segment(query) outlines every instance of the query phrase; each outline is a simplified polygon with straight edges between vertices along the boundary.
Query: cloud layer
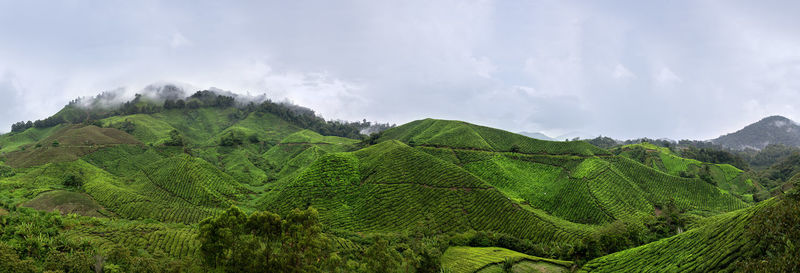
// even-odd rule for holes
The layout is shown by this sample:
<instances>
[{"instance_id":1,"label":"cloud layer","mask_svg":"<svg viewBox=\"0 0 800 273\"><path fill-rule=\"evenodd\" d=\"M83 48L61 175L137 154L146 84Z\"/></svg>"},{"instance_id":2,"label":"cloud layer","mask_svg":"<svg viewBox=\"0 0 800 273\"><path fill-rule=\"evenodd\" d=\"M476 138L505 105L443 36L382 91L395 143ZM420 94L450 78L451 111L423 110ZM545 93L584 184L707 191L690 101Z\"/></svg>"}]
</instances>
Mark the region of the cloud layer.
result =
<instances>
[{"instance_id":1,"label":"cloud layer","mask_svg":"<svg viewBox=\"0 0 800 273\"><path fill-rule=\"evenodd\" d=\"M173 82L201 89L213 87L254 95L264 93L276 100L286 100L315 109L326 118L353 120L367 119L398 124L425 117L458 119L514 131L539 131L552 135L566 134L607 135L618 138L657 137L707 139L735 130L766 115L779 114L795 119L800 118L800 52L799 7L796 2L674 1L658 3L647 1L402 1L394 3L379 1L254 1L234 5L217 1L56 2L10 1L0 3L0 131L6 131L12 122L49 116L72 99L122 87L133 93L155 82Z\"/></svg>"}]
</instances>

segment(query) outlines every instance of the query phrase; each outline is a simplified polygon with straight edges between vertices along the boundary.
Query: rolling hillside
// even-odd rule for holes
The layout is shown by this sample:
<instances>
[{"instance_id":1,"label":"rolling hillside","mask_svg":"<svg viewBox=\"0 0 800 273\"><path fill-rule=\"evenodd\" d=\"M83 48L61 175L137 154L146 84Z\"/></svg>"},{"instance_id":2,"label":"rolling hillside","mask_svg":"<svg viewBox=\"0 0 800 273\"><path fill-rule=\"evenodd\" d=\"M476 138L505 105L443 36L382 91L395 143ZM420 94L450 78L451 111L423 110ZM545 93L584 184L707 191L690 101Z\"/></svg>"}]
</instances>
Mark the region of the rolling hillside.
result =
<instances>
[{"instance_id":1,"label":"rolling hillside","mask_svg":"<svg viewBox=\"0 0 800 273\"><path fill-rule=\"evenodd\" d=\"M293 208L310 205L318 209L323 221L332 227L355 231L390 232L399 232L412 228L419 222L427 222L441 231L494 230L511 234L539 242L556 239L561 242L577 242L591 231L592 227L571 223L546 214L542 211L527 207L522 207L506 198L503 194L483 181L455 165L414 149L398 141L387 141L355 152L325 155L301 172L296 178L265 196L262 208L274 211L287 211Z\"/></svg>"},{"instance_id":2,"label":"rolling hillside","mask_svg":"<svg viewBox=\"0 0 800 273\"><path fill-rule=\"evenodd\" d=\"M308 119L273 104L237 106L216 95L204 93L192 99L200 106L162 109L151 101L137 101L131 113L110 109L86 113L69 107L58 114L71 119L90 119L85 123L62 123L49 127L33 127L0 136L0 213L25 218L30 209L64 212L71 226L59 226L59 237L85 240L104 253L128 244L141 253L172 259L195 259L204 255L201 237L210 234L201 227L235 216L238 211L265 222L264 210L285 217L312 217L304 223L315 223L332 248L358 266L378 266L368 262L378 241L387 236L388 253L398 253L406 268L430 258L434 264L462 272L496 272L505 264L515 270L550 270L557 273L588 262L582 270L604 272L637 267L658 253L669 251L681 254L651 265L654 270L686 265L688 269L728 270L732 261L748 258L712 252L704 262L692 260L673 247L697 250L709 241L721 247L739 239L743 224L767 208L786 203L777 199L754 204L750 195L753 185L744 172L726 164L710 164L678 157L669 150L646 144L628 145L609 151L582 141L546 141L466 122L430 119L414 121L359 140L320 133L352 125ZM9 239L14 248L22 246L23 236ZM749 242L736 242L735 247L750 249ZM610 241L616 236L624 236L625 243ZM668 217L683 219L677 224Z\"/></svg>"},{"instance_id":3,"label":"rolling hillside","mask_svg":"<svg viewBox=\"0 0 800 273\"><path fill-rule=\"evenodd\" d=\"M518 204L543 210L553 215L576 223L603 224L618 220L638 221L654 213L655 209L673 199L681 209L705 215L734 210L748 206L738 198L710 184L695 178L684 178L650 168L631 160L617 156L582 141L566 142L554 142L531 139L508 132L461 122L426 119L397 127L383 133L379 141L385 141L395 138L417 145L417 149L459 166L498 190ZM458 139L444 138L437 140L436 130L451 132L473 132Z\"/></svg>"},{"instance_id":4,"label":"rolling hillside","mask_svg":"<svg viewBox=\"0 0 800 273\"><path fill-rule=\"evenodd\" d=\"M752 207L724 214L710 218L700 227L666 239L592 260L583 267L581 272L719 272L748 271L756 269L760 272L788 272L800 269L800 265L796 259L797 248L790 242L798 239L797 228L800 223L796 213L800 207L800 201L796 196L792 198L774 198ZM772 254L795 260L769 265L766 261Z\"/></svg>"},{"instance_id":5,"label":"rolling hillside","mask_svg":"<svg viewBox=\"0 0 800 273\"><path fill-rule=\"evenodd\" d=\"M475 125L460 121L453 121L429 119L424 119L411 122L384 132L378 140L379 142L391 139L402 141L412 146L447 147L449 148L501 152L516 152L530 154L535 154L539 153L546 154L573 155L597 155L608 154L608 152L582 141L564 142L556 142L533 139L525 136L487 127Z\"/></svg>"},{"instance_id":6,"label":"rolling hillside","mask_svg":"<svg viewBox=\"0 0 800 273\"><path fill-rule=\"evenodd\" d=\"M701 162L693 159L681 158L667 148L647 143L632 144L619 147L612 150L612 153L638 161L643 164L650 167L672 175L686 177L694 177L717 186L722 189L741 197L745 200L752 201L752 196L757 190L751 175L729 164L713 164Z\"/></svg>"},{"instance_id":7,"label":"rolling hillside","mask_svg":"<svg viewBox=\"0 0 800 273\"><path fill-rule=\"evenodd\" d=\"M6 156L8 165L19 168L40 165L47 163L73 161L100 148L122 144L139 144L140 142L132 136L124 132L111 128L100 128L92 125L88 126L73 125L62 127L56 131L50 132L45 138L42 134L42 139L20 147L17 151L9 152Z\"/></svg>"}]
</instances>

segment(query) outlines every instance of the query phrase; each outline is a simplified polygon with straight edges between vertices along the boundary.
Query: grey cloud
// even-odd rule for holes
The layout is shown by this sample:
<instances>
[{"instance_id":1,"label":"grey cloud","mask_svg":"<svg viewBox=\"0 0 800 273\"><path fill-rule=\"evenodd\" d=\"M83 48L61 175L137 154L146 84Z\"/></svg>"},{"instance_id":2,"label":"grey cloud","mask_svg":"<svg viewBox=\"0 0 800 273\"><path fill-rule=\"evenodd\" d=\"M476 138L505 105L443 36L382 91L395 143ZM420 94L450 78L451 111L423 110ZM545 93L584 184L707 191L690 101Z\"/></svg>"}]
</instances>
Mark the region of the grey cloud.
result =
<instances>
[{"instance_id":1,"label":"grey cloud","mask_svg":"<svg viewBox=\"0 0 800 273\"><path fill-rule=\"evenodd\" d=\"M141 91L154 82L185 83L187 91L213 87L253 96L264 94L275 101L287 100L312 108L327 118L355 120L366 119L398 124L425 117L459 119L515 131L542 131L552 135L578 131L620 137L712 138L772 113L800 119L800 110L793 106L800 90L800 36L797 29L799 5L793 2L697 1L650 2L646 1L563 2L559 1L411 1L394 2L356 1L247 1L234 4L220 1L60 2L2 2L0 10L0 72L14 76L0 81L4 123L47 117L73 98L94 96L104 90L124 89L127 94Z\"/></svg>"}]
</instances>

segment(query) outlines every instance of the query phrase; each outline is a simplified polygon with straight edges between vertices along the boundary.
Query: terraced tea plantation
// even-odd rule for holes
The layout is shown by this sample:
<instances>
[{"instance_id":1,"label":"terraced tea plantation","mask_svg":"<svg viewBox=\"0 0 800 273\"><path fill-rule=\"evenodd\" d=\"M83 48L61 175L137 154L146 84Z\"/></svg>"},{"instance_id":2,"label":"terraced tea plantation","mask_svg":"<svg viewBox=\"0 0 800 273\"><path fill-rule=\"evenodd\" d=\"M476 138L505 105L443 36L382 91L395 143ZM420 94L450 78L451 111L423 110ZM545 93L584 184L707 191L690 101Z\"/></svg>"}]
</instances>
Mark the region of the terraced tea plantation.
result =
<instances>
[{"instance_id":1,"label":"terraced tea plantation","mask_svg":"<svg viewBox=\"0 0 800 273\"><path fill-rule=\"evenodd\" d=\"M97 120L30 128L0 136L0 267L16 272L58 271L65 272L200 272L272 271L277 272L551 272L713 272L760 268L760 261L780 263L792 257L780 255L797 251L795 237L757 237L753 225L775 227L775 234L798 227L789 214L775 212L795 209L797 200L790 194L754 204L752 193L757 186L748 173L730 165L706 163L680 157L666 149L643 143L605 150L582 141L559 142L538 140L496 129L458 121L428 119L415 121L358 139L324 134L345 128L346 124L317 120L276 104L234 105L225 96L199 92L178 104L138 100L126 105L144 110L133 112L90 112ZM67 120L82 117L73 104L55 116ZM781 251L763 257L760 250Z\"/></svg>"}]
</instances>

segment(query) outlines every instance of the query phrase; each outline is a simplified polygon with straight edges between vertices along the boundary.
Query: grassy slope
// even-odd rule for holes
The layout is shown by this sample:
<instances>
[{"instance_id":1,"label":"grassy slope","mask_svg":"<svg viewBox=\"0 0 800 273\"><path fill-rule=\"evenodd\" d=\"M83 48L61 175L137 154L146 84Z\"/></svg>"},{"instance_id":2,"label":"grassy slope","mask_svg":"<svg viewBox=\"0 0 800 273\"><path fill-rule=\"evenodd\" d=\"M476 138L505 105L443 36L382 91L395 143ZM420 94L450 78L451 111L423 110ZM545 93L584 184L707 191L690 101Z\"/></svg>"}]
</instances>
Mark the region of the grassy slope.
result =
<instances>
[{"instance_id":1,"label":"grassy slope","mask_svg":"<svg viewBox=\"0 0 800 273\"><path fill-rule=\"evenodd\" d=\"M514 149L524 153L566 154L591 155L607 154L609 152L582 141L564 142L543 141L531 138L497 129L456 121L425 119L411 122L384 132L378 141L384 141L392 139L402 141L414 145L435 146L444 146L454 148L473 149L491 151L510 151Z\"/></svg>"},{"instance_id":2,"label":"grassy slope","mask_svg":"<svg viewBox=\"0 0 800 273\"><path fill-rule=\"evenodd\" d=\"M45 128L31 128L23 132L11 133L0 135L0 153L6 153L15 151L24 146L33 144L48 137L54 133L67 126L68 125L61 125Z\"/></svg>"},{"instance_id":3,"label":"grassy slope","mask_svg":"<svg viewBox=\"0 0 800 273\"><path fill-rule=\"evenodd\" d=\"M565 243L576 242L591 232L593 227L570 223L529 207L522 207L512 201L477 177L450 163L414 149L398 141L387 141L352 153L341 153L324 156L302 171L295 179L264 197L262 208L280 211L311 205L318 209L324 222L333 228L357 231L389 232L404 231L424 221L445 231L492 230L507 233L539 242L556 241Z\"/></svg>"},{"instance_id":4,"label":"grassy slope","mask_svg":"<svg viewBox=\"0 0 800 273\"><path fill-rule=\"evenodd\" d=\"M618 219L634 219L652 214L654 204L662 204L672 197L682 209L712 214L743 208L746 204L719 189L697 179L685 179L647 167L583 142L552 142L535 140L503 131L461 122L430 120L416 121L385 132L376 145L352 152L357 141L343 138L322 136L311 131L299 129L266 113L235 118L237 110L204 108L196 110L171 110L164 113L107 118L105 124L129 120L136 124L133 136L148 144L161 144L175 128L183 134L194 157L183 156L184 149L176 147L150 147L142 145L114 145L69 162L52 163L16 170L17 176L0 179L1 201L8 206L32 199L42 192L64 188L60 185L67 174L78 175L84 182L84 190L100 204L120 217L129 219L148 218L166 222L194 223L232 204L285 212L296 207L314 206L319 209L323 221L332 228L356 231L388 232L403 231L422 223L436 226L445 231L493 230L540 242L574 243L591 234L596 227L575 222L599 224ZM86 144L80 136L89 135L97 139L104 135L86 133L73 136L55 132L68 127L60 126L53 129L30 129L22 133L0 136L0 145L28 145L60 137L67 144ZM151 230L165 230L145 239L172 253L187 253L194 251L184 233L160 226ZM216 147L220 137L231 129L257 135L264 142L233 147ZM137 244L145 242L127 227L108 224L111 234L127 234L98 239ZM248 201L252 189L261 192L259 185L250 181L270 181L264 188L263 198L255 202ZM723 176L734 177L735 169L721 167ZM396 140L411 142L419 146L412 148ZM85 231L75 230L76 234L90 234L88 226Z\"/></svg>"},{"instance_id":5,"label":"grassy slope","mask_svg":"<svg viewBox=\"0 0 800 273\"><path fill-rule=\"evenodd\" d=\"M99 175L89 179L83 188L104 206L123 217L130 218L150 218L170 222L194 223L206 217L213 215L244 198L249 191L238 183L234 178L201 159L187 156L172 156L167 150L161 154L151 149L120 146L99 151L85 158L94 165L93 172ZM112 174L97 167L103 167L114 170Z\"/></svg>"},{"instance_id":6,"label":"grassy slope","mask_svg":"<svg viewBox=\"0 0 800 273\"><path fill-rule=\"evenodd\" d=\"M592 260L583 267L582 271L587 272L727 272L735 270L732 263L754 253L756 241L746 237L746 228L751 218L756 214L770 206L781 205L778 199L770 199L752 207L720 215L706 220L707 224L681 234L645 245Z\"/></svg>"},{"instance_id":7,"label":"grassy slope","mask_svg":"<svg viewBox=\"0 0 800 273\"><path fill-rule=\"evenodd\" d=\"M283 139L279 143L268 150L263 156L273 169L275 180L279 178L286 179L293 177L300 170L308 166L317 159L326 154L351 150L358 141L346 138L331 136L323 136L315 132L308 130L302 130L289 135Z\"/></svg>"},{"instance_id":8,"label":"grassy slope","mask_svg":"<svg viewBox=\"0 0 800 273\"><path fill-rule=\"evenodd\" d=\"M244 116L235 108L201 108L192 110L170 110L154 114L141 114L111 117L103 120L103 124L108 126L126 121L132 122L135 126L132 134L145 143L159 145L168 140L170 131L176 130L183 136L187 146L191 148L194 155L198 156L224 170L242 183L252 185L260 185L275 178L270 175L258 161L262 153L288 136L301 129L271 114L256 112ZM246 137L243 145L234 147L226 147L218 146L222 137L234 130ZM250 143L249 136L256 136L260 143Z\"/></svg>"},{"instance_id":9,"label":"grassy slope","mask_svg":"<svg viewBox=\"0 0 800 273\"><path fill-rule=\"evenodd\" d=\"M672 196L681 209L695 211L704 215L730 211L748 206L744 202L720 189L696 179L686 179L655 170L620 157L613 156L601 149L583 142L554 142L537 140L507 132L456 121L447 121L427 119L413 122L384 132L379 141L395 139L418 144L417 149L459 166L486 182L523 207L528 206L543 210L555 216L577 223L602 224L617 220L637 220L653 215L655 206L667 203ZM441 132L458 131L460 136L439 137ZM503 147L518 146L513 153Z\"/></svg>"},{"instance_id":10,"label":"grassy slope","mask_svg":"<svg viewBox=\"0 0 800 273\"><path fill-rule=\"evenodd\" d=\"M573 263L571 262L541 258L498 247L476 247L454 246L448 248L443 255L441 259L442 267L455 273L472 273L501 263L508 259L518 263L522 261L534 262L543 265L549 265L553 270L547 272L568 272Z\"/></svg>"},{"instance_id":11,"label":"grassy slope","mask_svg":"<svg viewBox=\"0 0 800 273\"><path fill-rule=\"evenodd\" d=\"M82 156L90 153L102 147L124 144L139 144L140 142L132 136L124 132L111 128L100 128L95 126L69 125L62 127L48 136L38 141L33 145L25 149L12 152L7 154L7 163L12 166L19 168L40 165L47 163L62 162L75 160ZM38 129L29 129L29 131Z\"/></svg>"},{"instance_id":12,"label":"grassy slope","mask_svg":"<svg viewBox=\"0 0 800 273\"><path fill-rule=\"evenodd\" d=\"M126 121L130 121L136 125L132 134L146 144L161 144L169 138L169 131L178 130L191 147L217 146L222 136L230 130L240 130L248 136L254 134L266 142L276 143L293 132L299 131L299 128L271 114L255 112L243 117L237 108L209 108L170 110L153 114L140 114L110 117L100 121L106 126Z\"/></svg>"},{"instance_id":13,"label":"grassy slope","mask_svg":"<svg viewBox=\"0 0 800 273\"><path fill-rule=\"evenodd\" d=\"M22 204L22 206L29 207L39 210L48 211L58 210L62 213L76 213L84 216L103 217L109 214L88 195L64 190L55 190L53 191L45 192L40 194L35 198Z\"/></svg>"},{"instance_id":14,"label":"grassy slope","mask_svg":"<svg viewBox=\"0 0 800 273\"><path fill-rule=\"evenodd\" d=\"M648 143L626 145L618 148L613 152L625 157L632 158L633 150L640 149L645 151L646 155L644 164L672 175L678 175L682 172L690 174L698 175L702 168L708 168L712 181L720 188L735 194L745 196L745 199L752 200L752 194L754 186L749 176L743 171L729 164L713 164L701 162L696 160L679 157L667 148L658 146Z\"/></svg>"},{"instance_id":15,"label":"grassy slope","mask_svg":"<svg viewBox=\"0 0 800 273\"><path fill-rule=\"evenodd\" d=\"M198 231L195 227L174 223L161 223L150 220L140 221L103 218L94 218L90 219L81 219L80 224L70 228L66 237L81 241L85 240L102 249L106 249L114 245L121 245L133 250L143 250L155 254L162 253L175 257L191 256L197 254L200 244L196 237Z\"/></svg>"}]
</instances>

